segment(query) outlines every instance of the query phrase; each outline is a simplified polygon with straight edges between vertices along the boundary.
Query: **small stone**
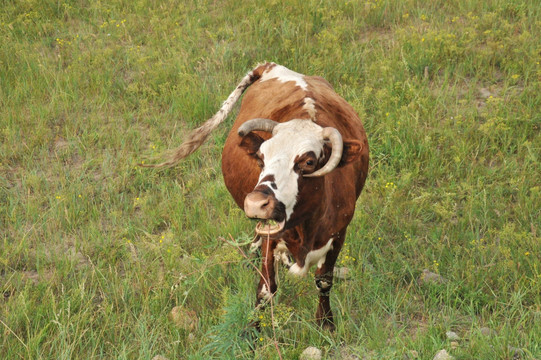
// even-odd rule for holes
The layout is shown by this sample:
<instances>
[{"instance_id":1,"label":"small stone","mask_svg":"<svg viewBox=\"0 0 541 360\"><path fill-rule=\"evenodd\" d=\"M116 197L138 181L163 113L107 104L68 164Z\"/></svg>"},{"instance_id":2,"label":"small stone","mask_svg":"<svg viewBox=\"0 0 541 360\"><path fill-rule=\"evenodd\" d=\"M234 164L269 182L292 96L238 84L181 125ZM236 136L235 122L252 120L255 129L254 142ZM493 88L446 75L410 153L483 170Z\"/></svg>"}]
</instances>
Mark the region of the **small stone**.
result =
<instances>
[{"instance_id":1,"label":"small stone","mask_svg":"<svg viewBox=\"0 0 541 360\"><path fill-rule=\"evenodd\" d=\"M69 147L69 143L64 139L61 137L57 136L54 142L54 146L56 151L61 151L66 149Z\"/></svg>"},{"instance_id":2,"label":"small stone","mask_svg":"<svg viewBox=\"0 0 541 360\"><path fill-rule=\"evenodd\" d=\"M481 334L484 336L493 336L495 333L495 331L487 327L482 327L480 330Z\"/></svg>"},{"instance_id":3,"label":"small stone","mask_svg":"<svg viewBox=\"0 0 541 360\"><path fill-rule=\"evenodd\" d=\"M356 355L353 352L350 348L346 346L342 346L340 349L339 355L338 359L343 360L360 360L360 358ZM330 358L335 358L331 356Z\"/></svg>"},{"instance_id":4,"label":"small stone","mask_svg":"<svg viewBox=\"0 0 541 360\"><path fill-rule=\"evenodd\" d=\"M188 342L193 343L195 340L195 335L193 333L189 333L188 337L187 338Z\"/></svg>"},{"instance_id":5,"label":"small stone","mask_svg":"<svg viewBox=\"0 0 541 360\"><path fill-rule=\"evenodd\" d=\"M427 269L424 269L420 277L420 282L422 282L427 284L432 283L432 284L437 283L439 284L448 282L446 281L448 280L444 278L440 275L432 272Z\"/></svg>"},{"instance_id":6,"label":"small stone","mask_svg":"<svg viewBox=\"0 0 541 360\"><path fill-rule=\"evenodd\" d=\"M322 359L322 351L319 349L315 347L307 347L301 354L299 358L299 360L318 360Z\"/></svg>"},{"instance_id":7,"label":"small stone","mask_svg":"<svg viewBox=\"0 0 541 360\"><path fill-rule=\"evenodd\" d=\"M35 285L37 285L40 281L40 277L37 271L29 270L31 271L23 271L22 273L24 277L24 278L29 280Z\"/></svg>"},{"instance_id":8,"label":"small stone","mask_svg":"<svg viewBox=\"0 0 541 360\"><path fill-rule=\"evenodd\" d=\"M337 267L339 268L334 268L334 277L339 278L337 279L342 279L344 280L349 278L350 276L350 269L346 267Z\"/></svg>"},{"instance_id":9,"label":"small stone","mask_svg":"<svg viewBox=\"0 0 541 360\"><path fill-rule=\"evenodd\" d=\"M359 356L354 353L356 352L352 347L345 345L341 345L339 348L331 350L327 355L328 360L329 359L344 360L362 360Z\"/></svg>"},{"instance_id":10,"label":"small stone","mask_svg":"<svg viewBox=\"0 0 541 360\"><path fill-rule=\"evenodd\" d=\"M362 267L363 271L372 273L375 272L375 267L370 263L366 261L363 261Z\"/></svg>"},{"instance_id":11,"label":"small stone","mask_svg":"<svg viewBox=\"0 0 541 360\"><path fill-rule=\"evenodd\" d=\"M455 332L451 331L447 331L446 334L447 339L450 340L455 341L460 340L460 338Z\"/></svg>"},{"instance_id":12,"label":"small stone","mask_svg":"<svg viewBox=\"0 0 541 360\"><path fill-rule=\"evenodd\" d=\"M522 350L522 349L510 346L508 346L508 350L513 353L513 359L518 359L522 358L523 353L524 355L524 350Z\"/></svg>"},{"instance_id":13,"label":"small stone","mask_svg":"<svg viewBox=\"0 0 541 360\"><path fill-rule=\"evenodd\" d=\"M450 343L451 349L451 350L455 350L456 349L459 347L459 343L457 341L453 341Z\"/></svg>"},{"instance_id":14,"label":"small stone","mask_svg":"<svg viewBox=\"0 0 541 360\"><path fill-rule=\"evenodd\" d=\"M162 355L157 355L153 357L152 360L168 360L167 358Z\"/></svg>"},{"instance_id":15,"label":"small stone","mask_svg":"<svg viewBox=\"0 0 541 360\"><path fill-rule=\"evenodd\" d=\"M196 329L198 325L198 319L196 314L194 311L185 309L180 306L175 306L171 311L170 315L170 319L180 328L188 331L192 331Z\"/></svg>"},{"instance_id":16,"label":"small stone","mask_svg":"<svg viewBox=\"0 0 541 360\"><path fill-rule=\"evenodd\" d=\"M480 88L479 91L480 96L483 98L490 98L488 97L493 96L493 94L489 89L485 88Z\"/></svg>"},{"instance_id":17,"label":"small stone","mask_svg":"<svg viewBox=\"0 0 541 360\"><path fill-rule=\"evenodd\" d=\"M417 359L419 356L418 352L415 350L410 350L408 353L408 359Z\"/></svg>"},{"instance_id":18,"label":"small stone","mask_svg":"<svg viewBox=\"0 0 541 360\"><path fill-rule=\"evenodd\" d=\"M450 360L455 359L444 349L442 350L441 350L434 356L433 360Z\"/></svg>"}]
</instances>

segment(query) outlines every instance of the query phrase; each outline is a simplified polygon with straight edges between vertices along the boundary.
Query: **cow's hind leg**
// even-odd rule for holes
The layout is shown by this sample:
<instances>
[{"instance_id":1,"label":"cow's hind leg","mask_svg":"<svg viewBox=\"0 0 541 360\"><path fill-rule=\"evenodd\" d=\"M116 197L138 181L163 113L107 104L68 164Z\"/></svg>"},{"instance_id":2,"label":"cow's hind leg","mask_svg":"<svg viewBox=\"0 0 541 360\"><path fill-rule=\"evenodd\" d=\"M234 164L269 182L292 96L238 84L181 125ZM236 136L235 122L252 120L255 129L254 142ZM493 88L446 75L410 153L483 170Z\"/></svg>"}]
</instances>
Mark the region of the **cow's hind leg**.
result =
<instances>
[{"instance_id":1,"label":"cow's hind leg","mask_svg":"<svg viewBox=\"0 0 541 360\"><path fill-rule=\"evenodd\" d=\"M317 288L319 292L319 301L316 313L316 319L319 325L323 328L328 330L333 331L335 328L332 311L330 305L330 292L332 285L333 278L333 274L332 270L329 272L324 273L323 271L319 272L323 267L316 271L315 280Z\"/></svg>"},{"instance_id":2,"label":"cow's hind leg","mask_svg":"<svg viewBox=\"0 0 541 360\"><path fill-rule=\"evenodd\" d=\"M322 328L332 331L335 330L332 311L330 305L330 293L333 283L333 274L334 266L343 243L345 234L345 231L341 231L335 238L333 242L333 248L326 254L325 261L315 272L315 281L319 294L319 301L316 313L316 319Z\"/></svg>"}]
</instances>

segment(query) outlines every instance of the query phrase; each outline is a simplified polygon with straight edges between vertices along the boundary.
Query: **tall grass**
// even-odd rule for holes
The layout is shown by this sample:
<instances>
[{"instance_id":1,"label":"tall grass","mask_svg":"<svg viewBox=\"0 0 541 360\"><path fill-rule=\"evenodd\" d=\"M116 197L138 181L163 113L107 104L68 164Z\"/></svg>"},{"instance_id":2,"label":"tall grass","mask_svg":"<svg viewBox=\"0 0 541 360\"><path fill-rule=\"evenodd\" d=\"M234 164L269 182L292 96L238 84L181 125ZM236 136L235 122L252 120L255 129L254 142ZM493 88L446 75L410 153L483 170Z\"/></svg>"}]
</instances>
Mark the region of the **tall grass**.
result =
<instances>
[{"instance_id":1,"label":"tall grass","mask_svg":"<svg viewBox=\"0 0 541 360\"><path fill-rule=\"evenodd\" d=\"M0 12L0 291L0 358L151 358L160 354L170 358L296 358L308 345L322 348L327 359L355 355L369 359L430 358L444 348L458 359L541 358L541 190L540 186L541 68L541 8L536 1L366 1L362 2L292 1L245 2L231 1L98 1L4 0ZM220 172L220 154L228 129L224 125L199 152L178 166L161 172L142 169L136 163L153 160L181 142L185 133L211 116L245 73L261 61L275 61L298 72L325 77L362 117L371 145L371 171L339 263L350 268L350 279L336 282L331 296L338 326L335 333L324 332L315 325L316 290L311 276L297 280L281 272L276 307L279 326L255 335L246 329L254 314L257 258L245 258L224 239L249 240L253 227L227 193ZM174 306L197 315L197 327L183 328L169 316ZM421 281L424 268L446 279L433 284ZM452 330L462 338L454 345L445 336Z\"/></svg>"}]
</instances>

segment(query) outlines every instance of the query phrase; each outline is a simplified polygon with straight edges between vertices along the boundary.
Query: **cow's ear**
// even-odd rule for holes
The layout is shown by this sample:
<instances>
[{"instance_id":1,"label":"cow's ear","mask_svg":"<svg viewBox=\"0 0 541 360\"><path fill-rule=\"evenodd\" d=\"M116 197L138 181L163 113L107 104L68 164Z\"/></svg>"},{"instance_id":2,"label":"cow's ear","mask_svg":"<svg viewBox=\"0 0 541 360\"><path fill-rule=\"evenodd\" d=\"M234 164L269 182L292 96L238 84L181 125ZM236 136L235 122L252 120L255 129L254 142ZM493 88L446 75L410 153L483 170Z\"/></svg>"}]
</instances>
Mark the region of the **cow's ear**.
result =
<instances>
[{"instance_id":1,"label":"cow's ear","mask_svg":"<svg viewBox=\"0 0 541 360\"><path fill-rule=\"evenodd\" d=\"M259 136L258 135L251 132L243 136L243 137L239 146L245 150L249 155L254 156L256 155L261 145L264 141L264 139Z\"/></svg>"},{"instance_id":2,"label":"cow's ear","mask_svg":"<svg viewBox=\"0 0 541 360\"><path fill-rule=\"evenodd\" d=\"M343 150L341 159L338 165L340 167L348 164L359 159L363 146L362 142L355 140L343 140ZM328 159L331 154L332 150L328 144L325 144L324 150L325 152L325 157Z\"/></svg>"},{"instance_id":3,"label":"cow's ear","mask_svg":"<svg viewBox=\"0 0 541 360\"><path fill-rule=\"evenodd\" d=\"M343 149L342 156L340 161L339 166L343 166L359 159L362 151L363 145L360 140L343 140Z\"/></svg>"}]
</instances>

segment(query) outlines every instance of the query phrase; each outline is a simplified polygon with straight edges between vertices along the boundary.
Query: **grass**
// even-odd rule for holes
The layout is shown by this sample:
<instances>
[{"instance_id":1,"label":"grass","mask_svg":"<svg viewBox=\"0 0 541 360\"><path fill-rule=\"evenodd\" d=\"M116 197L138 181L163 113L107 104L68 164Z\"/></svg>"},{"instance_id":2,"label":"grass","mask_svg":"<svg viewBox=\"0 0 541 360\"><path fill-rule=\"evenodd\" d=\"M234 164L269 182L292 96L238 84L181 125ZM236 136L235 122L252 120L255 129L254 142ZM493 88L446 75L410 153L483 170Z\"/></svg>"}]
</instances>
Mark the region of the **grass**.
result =
<instances>
[{"instance_id":1,"label":"grass","mask_svg":"<svg viewBox=\"0 0 541 360\"><path fill-rule=\"evenodd\" d=\"M442 348L458 359L541 359L541 165L541 9L536 1L400 1L372 0L360 2L292 1L245 2L231 1L98 1L4 0L0 12L0 291L0 358L87 358L150 359L160 354L168 358L295 358L308 346L320 347L325 358L355 355L368 359L431 358ZM211 116L246 72L262 61L274 61L299 72L324 76L363 118L371 148L371 171L339 262L350 269L351 279L336 282L332 297L338 331L329 335L313 323L317 293L311 276L294 280L281 271L273 328L270 314L253 314L258 259L243 257L230 241L248 242L254 227L230 199L220 174L220 152L232 120L194 155L175 168L159 172L139 168L135 164L160 157L181 142L185 133ZM197 315L196 327L183 328L169 314L176 306ZM262 316L268 325L259 335L247 332L244 326L256 316ZM424 268L443 276L445 283L426 283L420 280ZM461 336L456 345L445 337L448 330Z\"/></svg>"}]
</instances>

